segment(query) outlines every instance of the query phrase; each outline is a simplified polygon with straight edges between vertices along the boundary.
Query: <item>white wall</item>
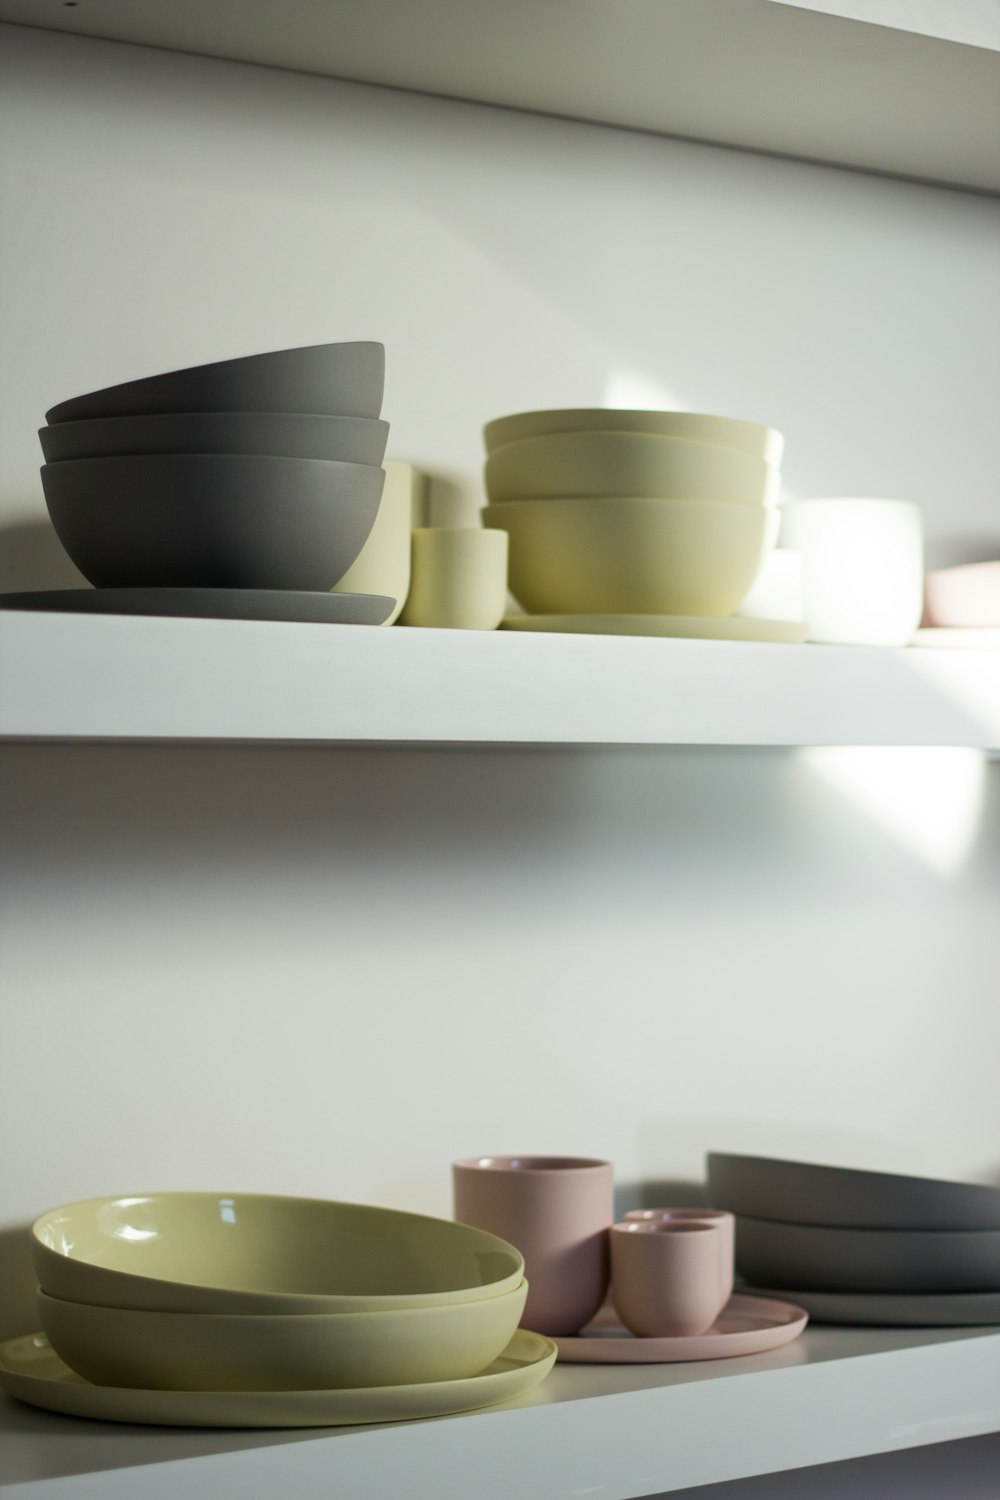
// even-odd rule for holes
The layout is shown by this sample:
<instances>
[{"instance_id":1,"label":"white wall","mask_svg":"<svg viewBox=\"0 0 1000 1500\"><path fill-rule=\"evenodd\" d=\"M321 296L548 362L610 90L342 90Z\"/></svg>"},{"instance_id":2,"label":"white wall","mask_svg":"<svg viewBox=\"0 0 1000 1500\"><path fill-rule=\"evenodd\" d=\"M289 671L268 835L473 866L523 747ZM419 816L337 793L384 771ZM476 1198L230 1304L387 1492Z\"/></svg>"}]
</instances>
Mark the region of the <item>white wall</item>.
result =
<instances>
[{"instance_id":1,"label":"white wall","mask_svg":"<svg viewBox=\"0 0 1000 1500\"><path fill-rule=\"evenodd\" d=\"M881 761L887 792L912 770L916 788L891 832L809 756L759 751L446 751L10 746L3 751L5 889L0 1127L6 1255L20 1267L3 1304L11 1332L33 1323L18 1227L47 1204L102 1191L229 1185L356 1197L448 1212L447 1162L458 1153L523 1148L609 1154L630 1197L643 1181L697 1180L706 1147L762 1149L990 1178L1000 1173L996 1082L1000 788L965 759ZM787 432L789 493L871 492L918 497L941 548L996 534L994 422L1000 399L995 201L691 145L235 65L4 28L0 504L0 586L41 587L69 576L45 522L34 430L48 405L81 389L201 359L324 339L381 337L387 345L390 452L433 471L441 509L478 502L480 423L507 410L554 404L675 402L774 423Z\"/></svg>"}]
</instances>

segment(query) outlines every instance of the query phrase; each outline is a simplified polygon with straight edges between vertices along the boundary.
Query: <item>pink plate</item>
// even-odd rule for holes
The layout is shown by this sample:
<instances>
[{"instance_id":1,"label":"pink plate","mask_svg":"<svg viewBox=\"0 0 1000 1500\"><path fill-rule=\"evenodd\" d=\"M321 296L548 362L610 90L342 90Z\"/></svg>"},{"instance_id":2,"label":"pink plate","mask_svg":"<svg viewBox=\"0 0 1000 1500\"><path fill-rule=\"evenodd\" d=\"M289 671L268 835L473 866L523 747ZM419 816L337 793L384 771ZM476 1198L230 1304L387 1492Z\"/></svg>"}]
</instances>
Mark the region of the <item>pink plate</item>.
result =
<instances>
[{"instance_id":1,"label":"pink plate","mask_svg":"<svg viewBox=\"0 0 1000 1500\"><path fill-rule=\"evenodd\" d=\"M704 1334L688 1337L637 1337L628 1332L618 1321L612 1305L608 1303L580 1335L554 1337L559 1361L577 1363L664 1363L707 1360L761 1353L784 1345L795 1339L804 1329L808 1320L807 1311L793 1304L768 1298L738 1294L733 1296L713 1326Z\"/></svg>"}]
</instances>

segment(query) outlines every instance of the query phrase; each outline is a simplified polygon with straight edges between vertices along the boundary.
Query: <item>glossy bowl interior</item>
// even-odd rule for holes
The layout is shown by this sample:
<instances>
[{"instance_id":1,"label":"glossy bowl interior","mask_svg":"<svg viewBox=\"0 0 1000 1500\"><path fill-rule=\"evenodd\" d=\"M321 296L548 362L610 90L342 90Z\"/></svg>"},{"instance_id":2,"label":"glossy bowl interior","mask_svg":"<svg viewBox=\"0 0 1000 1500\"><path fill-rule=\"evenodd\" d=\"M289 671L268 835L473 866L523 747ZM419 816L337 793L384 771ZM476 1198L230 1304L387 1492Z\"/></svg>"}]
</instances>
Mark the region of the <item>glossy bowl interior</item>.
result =
<instances>
[{"instance_id":1,"label":"glossy bowl interior","mask_svg":"<svg viewBox=\"0 0 1000 1500\"><path fill-rule=\"evenodd\" d=\"M736 449L755 455L774 465L780 465L784 450L784 437L775 429L739 419L691 412L603 408L528 411L494 419L484 426L484 441L488 453L522 439L546 434L586 431L643 432L679 437Z\"/></svg>"},{"instance_id":2,"label":"glossy bowl interior","mask_svg":"<svg viewBox=\"0 0 1000 1500\"><path fill-rule=\"evenodd\" d=\"M221 412L154 413L146 415L111 417L59 423L39 429L39 437L46 463L88 458L136 454L249 453L374 465L382 464L388 437L389 423L376 419L308 413L231 411Z\"/></svg>"},{"instance_id":3,"label":"glossy bowl interior","mask_svg":"<svg viewBox=\"0 0 1000 1500\"><path fill-rule=\"evenodd\" d=\"M484 468L485 487L491 504L523 499L607 497L612 496L718 501L758 506L776 503L780 482L779 469L753 454L690 439L645 432L582 431L539 435L507 444L489 455Z\"/></svg>"},{"instance_id":4,"label":"glossy bowl interior","mask_svg":"<svg viewBox=\"0 0 1000 1500\"><path fill-rule=\"evenodd\" d=\"M636 613L714 616L729 616L747 594L776 540L780 517L776 509L711 501L589 498L513 502L484 508L483 524L509 531L509 588L528 614Z\"/></svg>"},{"instance_id":5,"label":"glossy bowl interior","mask_svg":"<svg viewBox=\"0 0 1000 1500\"><path fill-rule=\"evenodd\" d=\"M321 460L238 454L167 454L82 459L47 465L41 469L43 489L52 522L67 553L89 582L99 587L180 587L330 590L356 560L374 524L385 478L381 467Z\"/></svg>"},{"instance_id":6,"label":"glossy bowl interior","mask_svg":"<svg viewBox=\"0 0 1000 1500\"><path fill-rule=\"evenodd\" d=\"M181 1312L303 1315L386 1310L465 1303L506 1295L521 1283L524 1259L515 1247L487 1232L449 1221L387 1208L324 1200L256 1194L169 1193L89 1200L53 1209L34 1222L31 1237L33 1263L41 1289L60 1299L115 1307Z\"/></svg>"},{"instance_id":7,"label":"glossy bowl interior","mask_svg":"<svg viewBox=\"0 0 1000 1500\"><path fill-rule=\"evenodd\" d=\"M103 1385L181 1390L269 1390L362 1388L467 1378L481 1372L497 1358L515 1333L526 1300L527 1282L497 1296L439 1306L378 1311L289 1316L155 1312L79 1303L51 1297L40 1290L37 1301L43 1328L53 1348L70 1367L85 1378Z\"/></svg>"},{"instance_id":8,"label":"glossy bowl interior","mask_svg":"<svg viewBox=\"0 0 1000 1500\"><path fill-rule=\"evenodd\" d=\"M319 413L379 418L383 396L385 364L384 345L373 341L319 345L262 353L157 374L89 392L61 402L46 412L46 422L51 423L159 412L246 411Z\"/></svg>"}]
</instances>

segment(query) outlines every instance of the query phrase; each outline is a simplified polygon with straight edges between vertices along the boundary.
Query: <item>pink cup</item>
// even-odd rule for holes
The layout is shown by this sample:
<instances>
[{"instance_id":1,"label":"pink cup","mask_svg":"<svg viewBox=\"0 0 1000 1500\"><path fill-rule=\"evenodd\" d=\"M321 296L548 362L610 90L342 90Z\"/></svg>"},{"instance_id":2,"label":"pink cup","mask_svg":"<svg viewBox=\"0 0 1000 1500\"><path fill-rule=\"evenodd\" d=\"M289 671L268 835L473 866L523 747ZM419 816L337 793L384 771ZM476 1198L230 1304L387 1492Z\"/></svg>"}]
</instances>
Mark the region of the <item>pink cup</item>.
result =
<instances>
[{"instance_id":1,"label":"pink cup","mask_svg":"<svg viewBox=\"0 0 1000 1500\"><path fill-rule=\"evenodd\" d=\"M687 1337L702 1334L712 1326L728 1300L721 1269L724 1253L724 1235L718 1224L692 1221L630 1221L612 1226L610 1236L614 1306L626 1327L636 1335L651 1337Z\"/></svg>"},{"instance_id":2,"label":"pink cup","mask_svg":"<svg viewBox=\"0 0 1000 1500\"><path fill-rule=\"evenodd\" d=\"M656 1208L628 1211L623 1218L625 1222L703 1223L717 1226L722 1237L720 1260L721 1287L727 1303L733 1292L735 1248L735 1218L730 1212L707 1207L703 1208Z\"/></svg>"},{"instance_id":3,"label":"pink cup","mask_svg":"<svg viewBox=\"0 0 1000 1500\"><path fill-rule=\"evenodd\" d=\"M514 1244L524 1255L529 1291L520 1326L548 1335L572 1334L588 1323L601 1306L607 1291L609 1275L607 1232L613 1220L613 1169L609 1162L587 1158L527 1156L491 1156L460 1161L453 1164L454 1212L455 1220L492 1232Z\"/></svg>"}]
</instances>

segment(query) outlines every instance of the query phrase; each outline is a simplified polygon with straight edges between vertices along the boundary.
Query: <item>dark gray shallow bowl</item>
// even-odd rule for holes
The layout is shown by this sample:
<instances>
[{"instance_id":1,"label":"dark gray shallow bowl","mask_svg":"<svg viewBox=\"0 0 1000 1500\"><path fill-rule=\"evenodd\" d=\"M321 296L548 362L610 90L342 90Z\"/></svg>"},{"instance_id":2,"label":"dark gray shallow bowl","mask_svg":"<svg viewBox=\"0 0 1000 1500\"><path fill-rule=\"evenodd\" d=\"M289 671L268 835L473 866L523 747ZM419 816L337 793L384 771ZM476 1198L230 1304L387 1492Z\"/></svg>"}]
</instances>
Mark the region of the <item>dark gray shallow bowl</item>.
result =
<instances>
[{"instance_id":1,"label":"dark gray shallow bowl","mask_svg":"<svg viewBox=\"0 0 1000 1500\"><path fill-rule=\"evenodd\" d=\"M706 1157L710 1202L737 1214L796 1223L862 1228L942 1230L1000 1230L1000 1187L820 1165L774 1158L715 1152Z\"/></svg>"},{"instance_id":2,"label":"dark gray shallow bowl","mask_svg":"<svg viewBox=\"0 0 1000 1500\"><path fill-rule=\"evenodd\" d=\"M208 589L185 587L58 590L0 594L0 610L58 612L332 624L381 625L387 620L397 601L387 596L340 593L251 589Z\"/></svg>"},{"instance_id":3,"label":"dark gray shallow bowl","mask_svg":"<svg viewBox=\"0 0 1000 1500\"><path fill-rule=\"evenodd\" d=\"M57 534L77 568L97 587L196 587L326 591L335 585L355 560L373 526L385 478L382 468L325 461L253 455L154 455L87 459L44 466L41 471L46 501Z\"/></svg>"},{"instance_id":4,"label":"dark gray shallow bowl","mask_svg":"<svg viewBox=\"0 0 1000 1500\"><path fill-rule=\"evenodd\" d=\"M381 466L387 442L389 423L376 419L304 413L235 412L160 413L59 423L38 430L46 463L93 457L139 454L190 453L242 453L331 460Z\"/></svg>"},{"instance_id":5,"label":"dark gray shallow bowl","mask_svg":"<svg viewBox=\"0 0 1000 1500\"><path fill-rule=\"evenodd\" d=\"M874 1293L963 1293L1000 1291L1000 1230L962 1231L933 1231L858 1229L783 1223L736 1217L736 1269L745 1280L761 1287L796 1287L815 1290Z\"/></svg>"},{"instance_id":6,"label":"dark gray shallow bowl","mask_svg":"<svg viewBox=\"0 0 1000 1500\"><path fill-rule=\"evenodd\" d=\"M47 423L158 412L249 411L319 413L379 418L384 390L384 345L372 341L312 346L252 355L158 374L73 397L54 406L46 414Z\"/></svg>"}]
</instances>

